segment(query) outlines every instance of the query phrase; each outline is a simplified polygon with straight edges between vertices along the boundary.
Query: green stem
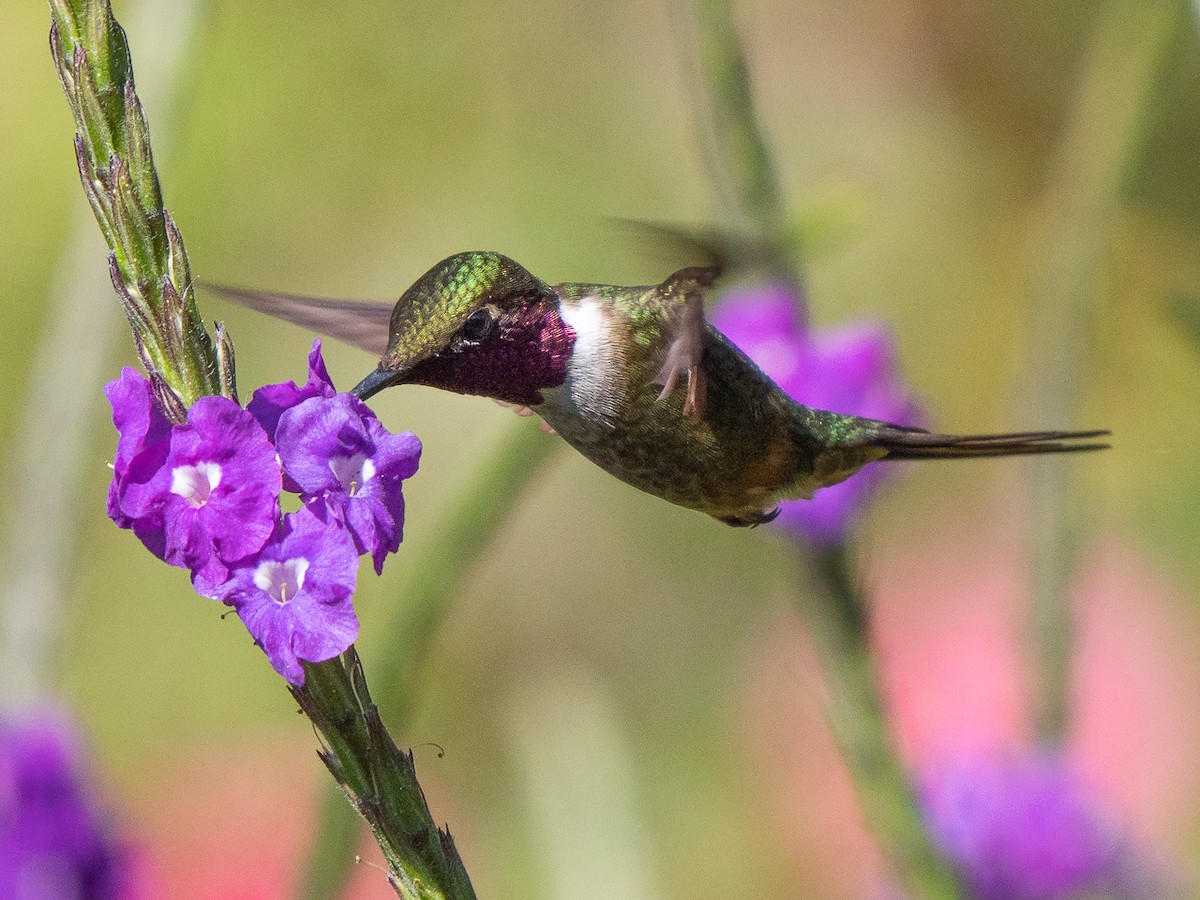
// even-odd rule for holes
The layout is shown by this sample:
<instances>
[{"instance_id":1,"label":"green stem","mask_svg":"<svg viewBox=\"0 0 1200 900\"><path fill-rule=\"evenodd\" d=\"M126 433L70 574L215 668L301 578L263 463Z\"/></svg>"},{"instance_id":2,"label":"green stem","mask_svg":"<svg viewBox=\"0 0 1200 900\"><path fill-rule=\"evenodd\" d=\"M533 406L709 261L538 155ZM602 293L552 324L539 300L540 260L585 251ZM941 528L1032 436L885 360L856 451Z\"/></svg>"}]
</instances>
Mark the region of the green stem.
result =
<instances>
[{"instance_id":1,"label":"green stem","mask_svg":"<svg viewBox=\"0 0 1200 900\"><path fill-rule=\"evenodd\" d=\"M754 243L753 251L742 254L750 258L733 262L765 267L769 275L799 283L799 271L788 240L786 207L768 144L756 115L747 63L739 42L729 0L692 0L689 8L694 19L695 58L689 58L695 70L689 80L694 87L694 102L699 140L714 185L721 194L727 214L742 238L750 235Z\"/></svg>"},{"instance_id":2,"label":"green stem","mask_svg":"<svg viewBox=\"0 0 1200 900\"><path fill-rule=\"evenodd\" d=\"M354 807L366 819L384 855L389 871L389 882L404 900L473 900L475 895L450 833L437 828L416 778L413 754L399 751L383 726L367 688L365 674L353 646L343 656L318 664L305 664L305 685L289 688L304 713L310 718L326 744L318 753Z\"/></svg>"},{"instance_id":3,"label":"green stem","mask_svg":"<svg viewBox=\"0 0 1200 900\"><path fill-rule=\"evenodd\" d=\"M879 844L894 876L917 898L958 898L958 880L937 852L925 829L911 785L892 744L884 702L878 690L878 674L870 651L863 598L852 573L845 545L815 553L810 571L820 579L820 591L805 583L800 589L802 611L818 652L829 690L826 715L857 792L866 825Z\"/></svg>"},{"instance_id":4,"label":"green stem","mask_svg":"<svg viewBox=\"0 0 1200 900\"><path fill-rule=\"evenodd\" d=\"M1110 0L1099 15L1065 131L1051 169L1050 182L1034 233L1031 290L1034 303L1030 331L1030 382L1024 389L1027 422L1060 428L1076 420L1089 367L1088 346L1094 330L1095 296L1104 257L1120 207L1122 188L1141 156L1156 83L1173 47L1186 6L1179 0ZM1079 504L1071 501L1077 467L1041 459L1033 464L1030 513L1033 596L1029 630L1039 685L1035 698L1035 727L1041 740L1059 742L1067 724L1069 666L1072 623L1068 602L1070 582L1077 561L1083 517Z\"/></svg>"},{"instance_id":5,"label":"green stem","mask_svg":"<svg viewBox=\"0 0 1200 900\"><path fill-rule=\"evenodd\" d=\"M803 611L817 647L830 692L826 715L853 779L869 830L879 843L895 875L922 898L957 897L957 883L926 834L909 782L890 742L884 708L867 638L865 610L842 548L815 556L812 569L823 583L824 591L800 590L808 600ZM746 62L737 38L729 0L693 0L699 60L695 79L702 142L715 184L722 190L739 228L748 228L752 243L765 253L765 260L733 260L744 270L764 263L768 275L788 281L802 294L799 261L792 252L786 229L786 210L768 146L756 116Z\"/></svg>"},{"instance_id":6,"label":"green stem","mask_svg":"<svg viewBox=\"0 0 1200 900\"><path fill-rule=\"evenodd\" d=\"M479 558L510 517L514 506L547 462L562 445L562 440L545 435L529 421L514 422L484 463L466 483L430 540L407 557L405 590L391 622L372 643L389 660L376 684L381 716L398 733L409 726L419 693L417 687L426 657L453 598ZM314 900L340 895L348 880L359 836L358 820L339 792L326 791L312 852L308 855L300 896Z\"/></svg>"},{"instance_id":7,"label":"green stem","mask_svg":"<svg viewBox=\"0 0 1200 900\"><path fill-rule=\"evenodd\" d=\"M172 420L183 421L188 406L202 396L220 393L235 398L232 343L219 325L216 346L203 325L194 297L187 255L181 235L164 207L150 147L149 133L135 89L128 42L104 0L52 0L51 46L61 80L77 122L76 157L85 190L110 251L109 269L160 404ZM475 895L449 834L436 828L416 777L412 755L400 752L383 727L353 646L341 657L305 667L307 683L291 692L326 742L319 754L354 806L367 820L385 855L393 888L407 900L467 900Z\"/></svg>"}]
</instances>

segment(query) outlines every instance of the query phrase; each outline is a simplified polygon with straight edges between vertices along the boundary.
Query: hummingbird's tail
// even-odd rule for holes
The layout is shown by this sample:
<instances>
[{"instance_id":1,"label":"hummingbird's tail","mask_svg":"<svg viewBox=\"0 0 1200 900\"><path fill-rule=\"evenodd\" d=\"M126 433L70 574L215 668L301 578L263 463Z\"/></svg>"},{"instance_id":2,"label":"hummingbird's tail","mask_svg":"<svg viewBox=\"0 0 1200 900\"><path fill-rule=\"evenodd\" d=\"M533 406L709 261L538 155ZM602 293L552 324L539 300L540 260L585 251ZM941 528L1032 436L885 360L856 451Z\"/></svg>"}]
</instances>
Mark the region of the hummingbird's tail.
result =
<instances>
[{"instance_id":1,"label":"hummingbird's tail","mask_svg":"<svg viewBox=\"0 0 1200 900\"><path fill-rule=\"evenodd\" d=\"M949 459L1090 451L1106 449L1110 446L1107 442L1093 440L1110 435L1108 430L1074 431L1049 431L960 436L932 433L923 430L888 425L879 429L868 443L886 451L885 460Z\"/></svg>"}]
</instances>

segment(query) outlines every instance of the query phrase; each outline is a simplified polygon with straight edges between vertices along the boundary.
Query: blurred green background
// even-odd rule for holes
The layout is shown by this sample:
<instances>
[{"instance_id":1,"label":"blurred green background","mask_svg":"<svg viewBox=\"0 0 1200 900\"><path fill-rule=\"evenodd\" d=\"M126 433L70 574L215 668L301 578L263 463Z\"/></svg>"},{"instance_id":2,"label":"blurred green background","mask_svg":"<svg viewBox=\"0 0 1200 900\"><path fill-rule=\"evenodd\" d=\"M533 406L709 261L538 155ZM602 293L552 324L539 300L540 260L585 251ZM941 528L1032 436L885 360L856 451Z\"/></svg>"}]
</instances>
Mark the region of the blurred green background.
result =
<instances>
[{"instance_id":1,"label":"blurred green background","mask_svg":"<svg viewBox=\"0 0 1200 900\"><path fill-rule=\"evenodd\" d=\"M1027 378L1034 230L1098 3L983 0L747 0L735 6L763 121L791 207L817 230L806 262L814 323L883 316L893 326L905 373L943 429L982 432L1057 425L1113 428L1115 450L1072 463L1088 530L1083 564L1131 558L1133 592L1093 614L1146 646L1124 676L1079 683L1133 685L1124 695L1079 700L1101 722L1085 735L1101 791L1138 839L1184 874L1200 869L1197 761L1200 627L1200 333L1200 43L1194 14L1183 15L1148 114L1145 147L1096 271L1095 317L1077 422L1029 422L1016 393ZM793 612L795 553L778 534L732 530L637 493L566 451L554 460L469 580L432 650L413 726L397 739L418 746L417 766L437 818L449 822L482 897L859 897L874 860L822 721L820 682ZM444 255L466 249L499 249L549 281L651 282L683 263L612 223L614 218L703 224L719 214L697 145L678 18L666 3L320 3L187 4L188 28L155 29L177 12L164 0L150 18L132 2L113 4L129 33L167 201L185 237L196 277L265 289L390 300ZM89 384L83 481L62 539L65 597L53 686L82 716L119 818L155 861L170 897L285 896L322 777L310 729L242 628L103 517L113 440L99 386L135 360L74 167L71 118L50 62L44 5L5 0L0 109L0 351L8 386L0 395L0 451L6 481L19 477L16 452L45 439L18 426L27 404L55 406L32 367L77 220L94 243L95 321L115 321L103 371ZM946 587L947 557L990 560L965 568L978 579L1003 569L1013 589L993 604L1008 652L1018 659L1028 462L914 466L870 514L858 558L878 592L886 674L902 711L914 692L965 691L971 673L923 683L904 641L972 610L973 582ZM389 427L414 429L426 445L421 471L408 486L407 549L422 545L442 508L513 416L487 401L413 388L384 393L374 406ZM240 388L301 377L311 335L200 295L206 320L224 319L237 343ZM363 575L357 600L367 674L390 664L379 632L405 589L404 548L380 579ZM350 387L374 365L362 352L330 344L326 356L337 385ZM176 80L168 102L151 102L150 60ZM379 872L359 870L359 896L390 896ZM1144 743L1104 755L1131 728Z\"/></svg>"}]
</instances>

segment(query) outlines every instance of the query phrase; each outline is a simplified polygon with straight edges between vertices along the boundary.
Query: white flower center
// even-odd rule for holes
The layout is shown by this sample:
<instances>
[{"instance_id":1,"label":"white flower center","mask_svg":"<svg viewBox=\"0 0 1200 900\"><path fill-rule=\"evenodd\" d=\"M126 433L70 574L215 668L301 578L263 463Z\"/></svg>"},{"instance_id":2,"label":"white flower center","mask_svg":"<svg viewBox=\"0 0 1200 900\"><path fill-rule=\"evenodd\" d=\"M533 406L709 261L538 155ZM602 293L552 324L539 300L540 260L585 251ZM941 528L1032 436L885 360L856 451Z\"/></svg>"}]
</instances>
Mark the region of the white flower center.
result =
<instances>
[{"instance_id":1,"label":"white flower center","mask_svg":"<svg viewBox=\"0 0 1200 900\"><path fill-rule=\"evenodd\" d=\"M352 497L356 495L366 482L374 476L376 471L373 461L361 453L347 457L330 457L328 464L331 470L343 488Z\"/></svg>"},{"instance_id":2,"label":"white flower center","mask_svg":"<svg viewBox=\"0 0 1200 900\"><path fill-rule=\"evenodd\" d=\"M202 461L193 466L179 466L172 470L171 492L187 499L194 509L205 505L213 491L220 483L222 475L220 464Z\"/></svg>"},{"instance_id":3,"label":"white flower center","mask_svg":"<svg viewBox=\"0 0 1200 900\"><path fill-rule=\"evenodd\" d=\"M253 578L256 586L265 592L281 606L294 599L303 585L309 562L306 558L301 557L280 561L267 560L262 562L256 567Z\"/></svg>"}]
</instances>

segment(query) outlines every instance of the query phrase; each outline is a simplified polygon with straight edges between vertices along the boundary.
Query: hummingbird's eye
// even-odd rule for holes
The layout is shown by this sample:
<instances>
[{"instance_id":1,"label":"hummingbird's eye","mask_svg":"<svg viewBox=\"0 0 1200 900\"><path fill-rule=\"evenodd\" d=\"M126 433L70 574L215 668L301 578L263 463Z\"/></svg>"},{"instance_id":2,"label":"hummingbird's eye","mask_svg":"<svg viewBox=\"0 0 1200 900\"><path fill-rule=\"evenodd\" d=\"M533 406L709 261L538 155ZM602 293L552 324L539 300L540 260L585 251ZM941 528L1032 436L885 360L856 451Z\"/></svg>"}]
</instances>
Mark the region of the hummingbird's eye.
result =
<instances>
[{"instance_id":1,"label":"hummingbird's eye","mask_svg":"<svg viewBox=\"0 0 1200 900\"><path fill-rule=\"evenodd\" d=\"M490 332L495 321L490 311L486 309L479 309L469 315L459 331L459 338L469 342L476 343L485 339Z\"/></svg>"}]
</instances>

